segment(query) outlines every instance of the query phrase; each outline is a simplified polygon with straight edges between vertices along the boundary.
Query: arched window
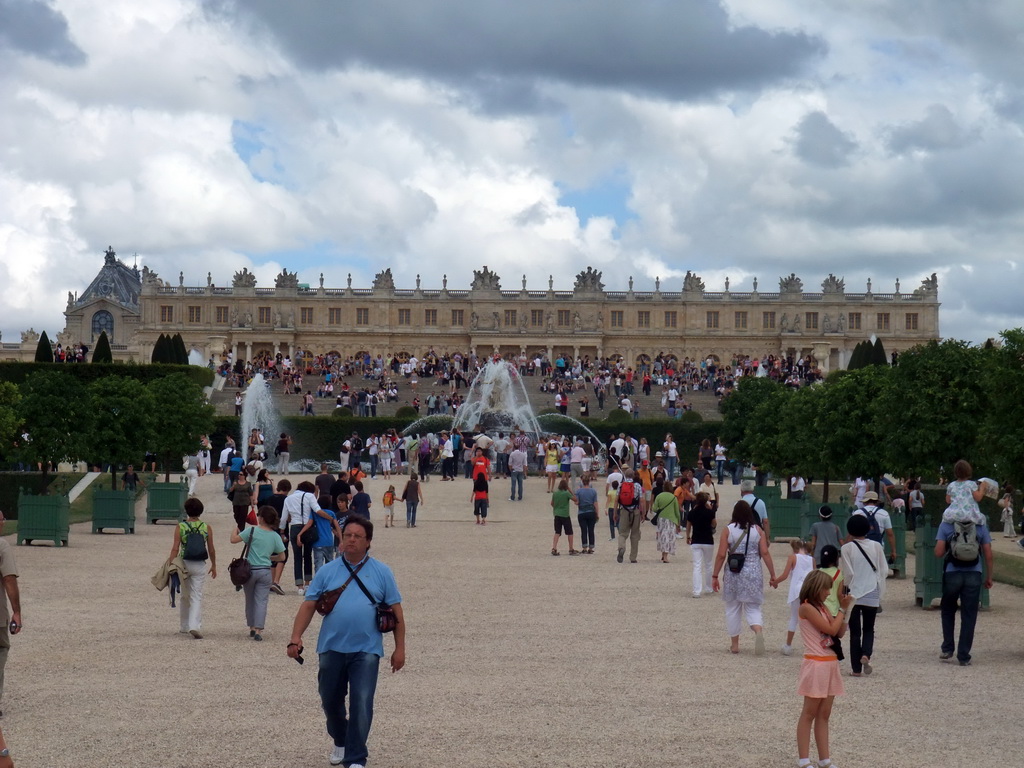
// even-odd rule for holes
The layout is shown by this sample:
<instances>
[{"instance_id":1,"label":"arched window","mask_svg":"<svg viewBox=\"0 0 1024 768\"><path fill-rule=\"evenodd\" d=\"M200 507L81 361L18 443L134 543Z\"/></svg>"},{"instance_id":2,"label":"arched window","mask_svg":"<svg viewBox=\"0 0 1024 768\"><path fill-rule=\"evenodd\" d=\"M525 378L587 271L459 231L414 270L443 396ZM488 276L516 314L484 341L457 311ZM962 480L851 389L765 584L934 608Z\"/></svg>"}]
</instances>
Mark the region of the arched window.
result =
<instances>
[{"instance_id":1,"label":"arched window","mask_svg":"<svg viewBox=\"0 0 1024 768\"><path fill-rule=\"evenodd\" d=\"M93 315L92 322L92 336L94 340L100 336L102 332L106 332L109 342L113 343L114 320L112 314L108 311L104 310L100 310Z\"/></svg>"}]
</instances>

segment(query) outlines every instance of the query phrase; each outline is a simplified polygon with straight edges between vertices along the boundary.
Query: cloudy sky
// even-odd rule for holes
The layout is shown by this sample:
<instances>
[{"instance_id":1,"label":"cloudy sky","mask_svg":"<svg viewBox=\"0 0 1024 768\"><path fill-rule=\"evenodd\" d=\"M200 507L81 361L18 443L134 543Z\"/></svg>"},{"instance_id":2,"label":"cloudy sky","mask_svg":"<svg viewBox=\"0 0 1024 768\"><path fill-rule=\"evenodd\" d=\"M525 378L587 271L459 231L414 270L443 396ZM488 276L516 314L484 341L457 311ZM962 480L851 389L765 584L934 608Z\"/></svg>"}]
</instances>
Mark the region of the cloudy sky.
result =
<instances>
[{"instance_id":1,"label":"cloudy sky","mask_svg":"<svg viewBox=\"0 0 1024 768\"><path fill-rule=\"evenodd\" d=\"M549 273L565 289L588 264L602 271L607 287L621 290L633 275L636 289L678 290L687 269L701 274L709 290L749 290L754 277L765 291L793 271L814 291L829 271L845 278L847 291L911 289L938 272L943 335L978 341L1024 323L1020 253L1024 237L1024 56L1024 8L1018 0L963 4L942 0L500 0L103 0L0 0L0 329L8 342L27 327L59 332L67 291L84 291L111 244L121 258L190 285L224 284L245 265L267 286L283 266L298 272L302 281L368 287L376 271L390 265L401 288L422 275L424 287L468 288L474 270L487 263L507 287L546 288Z\"/></svg>"}]
</instances>

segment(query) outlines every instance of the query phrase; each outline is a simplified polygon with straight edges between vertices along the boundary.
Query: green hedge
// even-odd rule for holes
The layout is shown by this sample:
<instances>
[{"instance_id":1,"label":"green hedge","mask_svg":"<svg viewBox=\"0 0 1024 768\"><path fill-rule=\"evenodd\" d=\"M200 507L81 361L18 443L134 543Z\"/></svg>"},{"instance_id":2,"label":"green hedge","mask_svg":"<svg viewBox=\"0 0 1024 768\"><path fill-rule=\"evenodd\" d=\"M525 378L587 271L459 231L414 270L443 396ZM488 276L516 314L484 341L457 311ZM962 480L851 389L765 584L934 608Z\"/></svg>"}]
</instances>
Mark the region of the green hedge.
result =
<instances>
[{"instance_id":1,"label":"green hedge","mask_svg":"<svg viewBox=\"0 0 1024 768\"><path fill-rule=\"evenodd\" d=\"M45 484L43 474L39 472L0 472L0 508L7 519L17 519L17 512L19 491L23 489L26 494L41 495L49 488L55 492L63 491L68 492L74 484L69 477L50 473L45 476ZM77 473L74 477L74 483L82 476Z\"/></svg>"},{"instance_id":2,"label":"green hedge","mask_svg":"<svg viewBox=\"0 0 1024 768\"><path fill-rule=\"evenodd\" d=\"M76 377L85 384L109 376L119 376L137 379L144 384L174 373L184 373L202 387L213 385L214 372L202 366L123 363L73 363L0 362L0 381L8 381L19 386L32 374L41 370L51 370L63 372Z\"/></svg>"}]
</instances>

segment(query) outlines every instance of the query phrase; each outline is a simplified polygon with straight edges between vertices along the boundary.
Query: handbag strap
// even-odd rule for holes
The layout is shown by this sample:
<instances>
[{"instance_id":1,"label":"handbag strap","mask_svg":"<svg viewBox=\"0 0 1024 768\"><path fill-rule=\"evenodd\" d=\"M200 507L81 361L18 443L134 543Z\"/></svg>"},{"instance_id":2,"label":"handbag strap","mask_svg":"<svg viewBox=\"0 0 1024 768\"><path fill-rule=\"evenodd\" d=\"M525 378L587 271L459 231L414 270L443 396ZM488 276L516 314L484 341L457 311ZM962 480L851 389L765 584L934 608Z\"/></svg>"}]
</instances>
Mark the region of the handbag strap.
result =
<instances>
[{"instance_id":1,"label":"handbag strap","mask_svg":"<svg viewBox=\"0 0 1024 768\"><path fill-rule=\"evenodd\" d=\"M877 573L877 569L876 567L865 551L857 540L853 540L853 542L857 547L868 562L873 571Z\"/></svg>"},{"instance_id":2,"label":"handbag strap","mask_svg":"<svg viewBox=\"0 0 1024 768\"><path fill-rule=\"evenodd\" d=\"M729 549L729 553L731 554L735 552L741 542L746 538L746 544L744 548L744 556L746 555L748 550L749 544L749 528L746 528L744 534L744 536L739 540Z\"/></svg>"},{"instance_id":3,"label":"handbag strap","mask_svg":"<svg viewBox=\"0 0 1024 768\"><path fill-rule=\"evenodd\" d=\"M342 559L346 567L360 588L374 606L378 605L380 601L376 600L371 594L358 576L358 572L366 562L364 559L354 570L342 554Z\"/></svg>"},{"instance_id":4,"label":"handbag strap","mask_svg":"<svg viewBox=\"0 0 1024 768\"><path fill-rule=\"evenodd\" d=\"M252 544L255 533L255 528L252 528L248 542L246 542L241 555L241 559L246 560L248 559L248 555Z\"/></svg>"}]
</instances>

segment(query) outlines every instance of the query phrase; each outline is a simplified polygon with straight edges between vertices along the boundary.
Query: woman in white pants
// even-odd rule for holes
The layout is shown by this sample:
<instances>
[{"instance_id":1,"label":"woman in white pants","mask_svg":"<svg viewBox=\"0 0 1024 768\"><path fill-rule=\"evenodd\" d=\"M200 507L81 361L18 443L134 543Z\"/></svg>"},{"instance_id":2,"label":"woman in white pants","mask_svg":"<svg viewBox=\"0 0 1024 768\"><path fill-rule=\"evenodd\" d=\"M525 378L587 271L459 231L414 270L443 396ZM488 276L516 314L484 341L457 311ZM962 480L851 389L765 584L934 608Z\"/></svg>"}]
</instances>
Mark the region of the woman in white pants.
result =
<instances>
[{"instance_id":1,"label":"woman in white pants","mask_svg":"<svg viewBox=\"0 0 1024 768\"><path fill-rule=\"evenodd\" d=\"M199 475L199 469L201 461L200 453L185 457L185 475L188 486L188 495L191 497L195 495L196 486Z\"/></svg>"},{"instance_id":2,"label":"woman in white pants","mask_svg":"<svg viewBox=\"0 0 1024 768\"><path fill-rule=\"evenodd\" d=\"M706 492L699 492L696 497L686 521L686 541L690 546L693 564L692 589L692 597L699 598L704 594L712 594L712 572L714 541L713 536L717 525L716 507Z\"/></svg>"},{"instance_id":3,"label":"woman in white pants","mask_svg":"<svg viewBox=\"0 0 1024 768\"><path fill-rule=\"evenodd\" d=\"M731 653L739 653L739 637L744 620L755 635L755 656L764 655L765 647L761 606L763 602L763 574L761 565L762 559L768 568L771 579L775 580L774 566L768 551L767 542L760 529L753 521L753 514L749 504L741 499L734 507L731 520L726 532L720 539L713 570L712 583L715 592L721 590L725 603L726 625L731 641ZM729 568L725 570L724 584L720 586L719 575L731 554L743 555L743 564L736 573Z\"/></svg>"},{"instance_id":4,"label":"woman in white pants","mask_svg":"<svg viewBox=\"0 0 1024 768\"><path fill-rule=\"evenodd\" d=\"M182 583L179 602L180 610L180 633L188 633L197 639L202 639L201 628L201 616L203 592L208 562L210 578L217 578L216 557L212 527L199 519L205 508L199 499L192 497L186 500L184 506L186 521L178 524L175 528L174 538L168 562L181 556L189 575ZM186 540L194 533L203 537L205 541L205 552L197 553L206 557L193 557L196 553L186 551Z\"/></svg>"}]
</instances>

